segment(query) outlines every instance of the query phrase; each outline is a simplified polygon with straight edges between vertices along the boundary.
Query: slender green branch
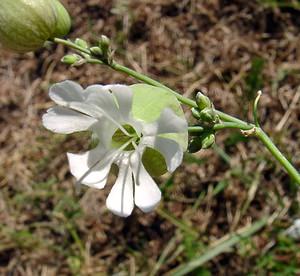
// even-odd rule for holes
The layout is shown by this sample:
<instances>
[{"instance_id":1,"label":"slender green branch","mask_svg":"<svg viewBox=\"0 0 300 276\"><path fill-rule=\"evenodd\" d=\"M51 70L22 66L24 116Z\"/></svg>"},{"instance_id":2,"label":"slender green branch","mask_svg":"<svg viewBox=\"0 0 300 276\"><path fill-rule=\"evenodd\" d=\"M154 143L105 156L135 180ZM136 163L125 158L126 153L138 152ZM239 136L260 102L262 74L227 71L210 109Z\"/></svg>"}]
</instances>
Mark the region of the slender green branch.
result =
<instances>
[{"instance_id":1,"label":"slender green branch","mask_svg":"<svg viewBox=\"0 0 300 276\"><path fill-rule=\"evenodd\" d=\"M133 70L124 66L114 62L110 67L115 70L124 73L137 79L143 82L154 86L163 88L169 91L176 96L179 101L191 107L197 107L197 106L196 102L181 95L177 92L168 87L153 79L140 73Z\"/></svg>"},{"instance_id":2,"label":"slender green branch","mask_svg":"<svg viewBox=\"0 0 300 276\"><path fill-rule=\"evenodd\" d=\"M201 133L206 130L204 129L206 128L204 128L200 126L189 126L188 128L188 132L191 133Z\"/></svg>"},{"instance_id":3,"label":"slender green branch","mask_svg":"<svg viewBox=\"0 0 300 276\"><path fill-rule=\"evenodd\" d=\"M78 51L86 54L91 55L91 51L89 49L85 48L84 48L69 40L67 40L59 38L54 38L53 41L54 42L58 44L61 44L73 49L78 50Z\"/></svg>"},{"instance_id":4,"label":"slender green branch","mask_svg":"<svg viewBox=\"0 0 300 276\"><path fill-rule=\"evenodd\" d=\"M292 178L296 181L297 184L300 184L300 175L299 173L294 167L286 158L274 144L272 141L264 131L260 128L256 128L255 135L255 136L261 140L261 141L266 147L278 162L283 166L290 176Z\"/></svg>"},{"instance_id":5,"label":"slender green branch","mask_svg":"<svg viewBox=\"0 0 300 276\"><path fill-rule=\"evenodd\" d=\"M231 128L232 129L249 130L251 130L254 126L251 124L246 124L246 126L244 122L243 124L232 122L224 122L220 124L216 124L213 128L215 130L219 130Z\"/></svg>"},{"instance_id":6,"label":"slender green branch","mask_svg":"<svg viewBox=\"0 0 300 276\"><path fill-rule=\"evenodd\" d=\"M247 127L243 124L228 122L222 122L224 123L216 124L212 127L212 130L219 131L217 130L230 129L249 130L253 129L255 126L251 124L250 123ZM200 126L189 126L188 129L189 133L200 133L204 131L206 129Z\"/></svg>"}]
</instances>

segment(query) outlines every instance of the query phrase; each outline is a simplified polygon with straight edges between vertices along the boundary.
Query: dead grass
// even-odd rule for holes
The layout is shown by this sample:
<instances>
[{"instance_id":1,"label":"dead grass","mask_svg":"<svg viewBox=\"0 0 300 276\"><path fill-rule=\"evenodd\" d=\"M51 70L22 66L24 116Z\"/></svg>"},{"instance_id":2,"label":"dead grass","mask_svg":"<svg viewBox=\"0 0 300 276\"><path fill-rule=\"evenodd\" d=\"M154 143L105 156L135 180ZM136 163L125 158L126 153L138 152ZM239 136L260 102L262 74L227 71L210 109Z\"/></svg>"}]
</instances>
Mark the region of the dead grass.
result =
<instances>
[{"instance_id":1,"label":"dead grass","mask_svg":"<svg viewBox=\"0 0 300 276\"><path fill-rule=\"evenodd\" d=\"M65 152L83 149L87 138L74 135L66 137L50 133L41 126L41 114L52 104L47 95L49 84L66 79L76 80L85 86L94 83L133 83L131 79L102 67L87 65L77 68L68 68L58 61L67 51L61 47L49 46L48 50L43 49L33 54L21 55L0 53L0 221L0 275L111 275L116 272L120 275L148 275L173 236L176 240L174 249L159 269L158 276L198 254L208 244L265 214L280 211L277 226L266 229L255 238L230 252L217 257L202 271L210 271L211 275L242 275L248 273L265 273L274 271L266 265L261 267L255 265L263 258L261 252L270 238L274 238L279 229L286 227L299 213L299 194L286 175L263 148L255 141L241 142L241 136L228 132L220 133L217 137L219 148L229 156L229 160L215 150L209 150L197 153L197 159L187 160L171 179L166 175L159 180L164 192L164 199L160 207L199 234L196 240L185 231L173 225L171 221L154 212L146 215L136 210L130 218L124 220L106 212L105 199L110 187L100 191L84 189L78 197L74 191L74 180L69 173ZM203 1L190 0L178 1L137 1L75 0L66 2L75 22L71 37L82 37L92 42L100 34L106 34L113 40L117 59L138 71L144 72L191 97L200 89L207 93L217 108L250 120L247 87L247 81L254 57L264 60L262 82L263 94L260 107L260 118L265 129L296 166L300 168L300 152L299 148L300 132L299 92L300 62L299 11L292 8L270 8L256 2L215 0ZM221 187L216 194L216 187Z\"/></svg>"}]
</instances>

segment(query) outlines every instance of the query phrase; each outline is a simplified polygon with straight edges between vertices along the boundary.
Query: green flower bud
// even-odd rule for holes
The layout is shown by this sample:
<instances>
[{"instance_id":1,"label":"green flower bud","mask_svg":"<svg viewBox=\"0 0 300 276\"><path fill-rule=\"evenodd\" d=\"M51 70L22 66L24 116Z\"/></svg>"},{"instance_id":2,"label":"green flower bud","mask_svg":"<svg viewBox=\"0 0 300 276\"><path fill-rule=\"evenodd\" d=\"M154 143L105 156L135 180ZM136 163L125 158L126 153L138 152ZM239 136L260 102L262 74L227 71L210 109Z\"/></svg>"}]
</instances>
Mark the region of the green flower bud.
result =
<instances>
[{"instance_id":1,"label":"green flower bud","mask_svg":"<svg viewBox=\"0 0 300 276\"><path fill-rule=\"evenodd\" d=\"M209 134L204 137L203 136L202 143L202 149L207 149L211 147L215 144L215 135L211 133L212 134Z\"/></svg>"},{"instance_id":2,"label":"green flower bud","mask_svg":"<svg viewBox=\"0 0 300 276\"><path fill-rule=\"evenodd\" d=\"M215 112L212 108L204 108L200 113L200 118L198 119L204 123L213 124L217 122L218 118L217 114Z\"/></svg>"},{"instance_id":3,"label":"green flower bud","mask_svg":"<svg viewBox=\"0 0 300 276\"><path fill-rule=\"evenodd\" d=\"M215 142L215 136L214 134L210 132L206 132L196 137L194 137L190 140L188 149L190 153L194 153L197 152L202 149L207 149L213 146Z\"/></svg>"},{"instance_id":4,"label":"green flower bud","mask_svg":"<svg viewBox=\"0 0 300 276\"><path fill-rule=\"evenodd\" d=\"M192 108L191 110L193 117L199 120L200 118L200 111L196 108Z\"/></svg>"},{"instance_id":5,"label":"green flower bud","mask_svg":"<svg viewBox=\"0 0 300 276\"><path fill-rule=\"evenodd\" d=\"M58 0L13 0L0 0L0 45L7 49L19 52L28 52L42 47L47 40L53 38L57 35L66 35L68 21L65 17L67 13L62 6L59 6Z\"/></svg>"},{"instance_id":6,"label":"green flower bud","mask_svg":"<svg viewBox=\"0 0 300 276\"><path fill-rule=\"evenodd\" d=\"M89 48L88 47L88 43L84 40L80 38L76 38L74 42L75 42L75 44L85 49Z\"/></svg>"},{"instance_id":7,"label":"green flower bud","mask_svg":"<svg viewBox=\"0 0 300 276\"><path fill-rule=\"evenodd\" d=\"M98 43L98 45L102 52L102 56L101 59L104 63L109 64L111 64L113 62L112 53L110 45L110 39L104 35L102 35Z\"/></svg>"},{"instance_id":8,"label":"green flower bud","mask_svg":"<svg viewBox=\"0 0 300 276\"><path fill-rule=\"evenodd\" d=\"M103 53L107 52L110 46L110 40L107 36L103 35L101 35L101 37L99 41L99 47L102 49Z\"/></svg>"},{"instance_id":9,"label":"green flower bud","mask_svg":"<svg viewBox=\"0 0 300 276\"><path fill-rule=\"evenodd\" d=\"M57 19L56 24L55 32L53 33L51 38L60 37L62 37L69 33L71 26L71 19L69 15L69 14L65 8L60 2L59 0L52 0L55 7Z\"/></svg>"},{"instance_id":10,"label":"green flower bud","mask_svg":"<svg viewBox=\"0 0 300 276\"><path fill-rule=\"evenodd\" d=\"M96 47L91 47L90 49L91 53L95 56L100 56L100 58L103 54L103 53L100 47L94 46Z\"/></svg>"},{"instance_id":11,"label":"green flower bud","mask_svg":"<svg viewBox=\"0 0 300 276\"><path fill-rule=\"evenodd\" d=\"M82 59L82 57L76 54L69 54L71 55L66 55L60 60L64 63L69 65L73 65L81 61Z\"/></svg>"},{"instance_id":12,"label":"green flower bud","mask_svg":"<svg viewBox=\"0 0 300 276\"><path fill-rule=\"evenodd\" d=\"M205 108L211 108L212 106L210 99L206 96L200 92L198 92L196 96L196 102L198 106L199 110L203 110Z\"/></svg>"}]
</instances>

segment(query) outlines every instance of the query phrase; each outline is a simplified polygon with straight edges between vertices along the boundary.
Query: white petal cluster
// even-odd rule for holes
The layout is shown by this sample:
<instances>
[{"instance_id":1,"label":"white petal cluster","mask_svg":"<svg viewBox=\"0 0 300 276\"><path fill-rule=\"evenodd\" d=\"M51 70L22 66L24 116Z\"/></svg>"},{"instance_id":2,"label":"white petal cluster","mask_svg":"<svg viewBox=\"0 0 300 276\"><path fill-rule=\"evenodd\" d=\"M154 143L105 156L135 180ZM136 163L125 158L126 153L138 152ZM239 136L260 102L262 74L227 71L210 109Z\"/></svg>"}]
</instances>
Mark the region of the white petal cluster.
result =
<instances>
[{"instance_id":1,"label":"white petal cluster","mask_svg":"<svg viewBox=\"0 0 300 276\"><path fill-rule=\"evenodd\" d=\"M184 133L187 129L187 124L185 120L179 117L169 108L164 109L155 122L147 123L132 116L133 93L129 86L121 85L93 85L84 89L75 82L66 81L51 86L49 97L58 105L49 109L43 117L43 125L48 129L57 133L67 134L80 131L92 131L99 141L98 145L93 149L82 154L67 153L71 172L80 183L96 188L101 189L105 186L111 166L115 164L120 168L117 179L111 190L106 202L107 208L117 215L125 217L130 215L135 205L145 212L151 211L159 202L161 198L161 193L157 185L146 170L142 162L142 155L147 147L153 148L161 153L165 160L169 172L173 171L182 163L183 152L181 146L174 140L167 138L166 134L175 133ZM121 140L116 144L116 134L121 134Z\"/></svg>"}]
</instances>

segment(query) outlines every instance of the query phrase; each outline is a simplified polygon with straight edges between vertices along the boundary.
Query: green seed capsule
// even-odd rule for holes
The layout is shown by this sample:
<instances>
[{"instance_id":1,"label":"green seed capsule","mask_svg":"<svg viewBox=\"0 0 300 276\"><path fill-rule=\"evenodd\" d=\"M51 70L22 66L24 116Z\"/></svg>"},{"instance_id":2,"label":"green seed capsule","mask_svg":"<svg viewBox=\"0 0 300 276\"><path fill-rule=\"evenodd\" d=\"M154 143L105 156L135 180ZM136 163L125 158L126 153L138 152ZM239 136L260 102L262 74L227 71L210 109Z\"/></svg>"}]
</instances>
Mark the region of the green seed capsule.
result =
<instances>
[{"instance_id":1,"label":"green seed capsule","mask_svg":"<svg viewBox=\"0 0 300 276\"><path fill-rule=\"evenodd\" d=\"M56 26L55 31L52 35L51 38L60 37L62 37L69 33L71 26L71 19L67 11L63 5L57 0L53 0L53 4L55 7L57 19L56 22Z\"/></svg>"},{"instance_id":2,"label":"green seed capsule","mask_svg":"<svg viewBox=\"0 0 300 276\"><path fill-rule=\"evenodd\" d=\"M69 16L62 5L56 0L0 0L0 45L4 48L18 52L27 52L35 50L43 46L46 41L59 35L60 36L65 35L69 28L70 23Z\"/></svg>"}]
</instances>

